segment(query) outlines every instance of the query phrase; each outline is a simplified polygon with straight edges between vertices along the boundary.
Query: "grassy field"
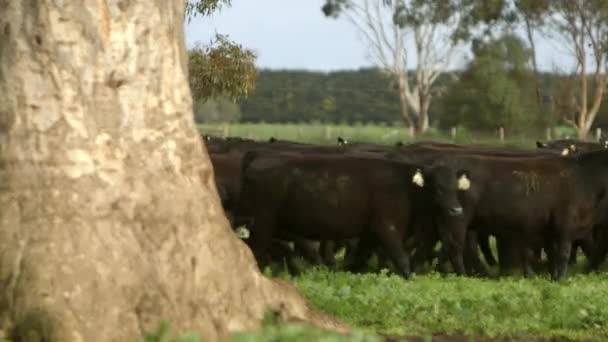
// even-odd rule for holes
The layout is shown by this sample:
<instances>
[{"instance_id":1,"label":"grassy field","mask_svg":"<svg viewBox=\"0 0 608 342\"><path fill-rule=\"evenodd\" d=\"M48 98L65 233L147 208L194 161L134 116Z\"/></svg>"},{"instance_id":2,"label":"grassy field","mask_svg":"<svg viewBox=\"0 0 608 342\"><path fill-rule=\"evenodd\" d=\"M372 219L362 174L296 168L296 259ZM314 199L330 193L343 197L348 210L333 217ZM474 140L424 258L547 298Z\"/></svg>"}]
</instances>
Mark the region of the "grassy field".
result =
<instances>
[{"instance_id":1,"label":"grassy field","mask_svg":"<svg viewBox=\"0 0 608 342\"><path fill-rule=\"evenodd\" d=\"M300 276L292 277L277 269L268 273L292 280L315 307L334 316L356 328L356 335L344 336L296 324L278 325L270 323L254 334L234 334L233 341L292 341L296 340L333 341L380 341L378 334L421 337L425 341L442 341L491 340L495 337L510 338L525 341L535 338L603 341L608 340L608 273L593 275L583 275L575 269L565 281L551 282L545 274L532 279L509 277L498 279L484 279L440 275L435 273L415 276L408 281L385 273L352 274L347 272L333 272L321 267L307 268ZM200 125L201 132L222 135L247 137L262 140L272 137L310 143L335 144L336 137L341 136L353 141L389 144L412 141L406 130L394 127L372 126L352 126L242 124L227 126ZM527 136L507 137L504 142L499 140L497 135L474 135L461 129L455 139L444 132L431 132L417 140L453 141L463 143L480 143L534 148L536 139L545 140L543 136Z\"/></svg>"},{"instance_id":2,"label":"grassy field","mask_svg":"<svg viewBox=\"0 0 608 342\"><path fill-rule=\"evenodd\" d=\"M535 279L508 278L502 279L477 279L433 274L415 277L409 281L383 274L370 274L356 275L344 272L334 273L314 268L293 280L315 306L366 332L399 335L430 335L509 336L562 337L572 339L608 340L608 275L576 275L560 283L552 282L542 276Z\"/></svg>"},{"instance_id":3,"label":"grassy field","mask_svg":"<svg viewBox=\"0 0 608 342\"><path fill-rule=\"evenodd\" d=\"M280 139L322 144L335 144L338 136L357 142L366 142L384 144L393 144L399 141L406 142L412 141L409 131L402 127L394 126L366 125L354 125L292 124L221 124L207 125L198 125L200 132L223 136L237 136L259 140L266 140L272 137ZM546 140L545 136L541 134L529 135L507 135L504 141L500 141L498 133L474 133L459 127L453 140L450 132L442 132L432 129L424 135L416 138L419 140L430 140L446 142L488 144L535 148L535 140ZM555 129L561 137L574 133L570 130L564 128Z\"/></svg>"}]
</instances>

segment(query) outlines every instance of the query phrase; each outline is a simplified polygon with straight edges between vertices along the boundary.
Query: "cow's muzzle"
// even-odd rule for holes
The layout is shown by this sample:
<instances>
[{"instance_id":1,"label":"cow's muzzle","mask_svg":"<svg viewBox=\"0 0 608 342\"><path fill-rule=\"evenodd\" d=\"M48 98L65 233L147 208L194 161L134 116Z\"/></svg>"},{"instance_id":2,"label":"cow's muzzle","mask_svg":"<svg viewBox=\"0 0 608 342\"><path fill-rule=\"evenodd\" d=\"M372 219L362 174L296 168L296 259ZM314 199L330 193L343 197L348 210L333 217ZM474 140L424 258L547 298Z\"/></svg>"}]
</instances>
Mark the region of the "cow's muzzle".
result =
<instances>
[{"instance_id":1,"label":"cow's muzzle","mask_svg":"<svg viewBox=\"0 0 608 342\"><path fill-rule=\"evenodd\" d=\"M451 207L449 210L449 214L452 216L459 216L463 214L463 208L460 206L456 207Z\"/></svg>"}]
</instances>

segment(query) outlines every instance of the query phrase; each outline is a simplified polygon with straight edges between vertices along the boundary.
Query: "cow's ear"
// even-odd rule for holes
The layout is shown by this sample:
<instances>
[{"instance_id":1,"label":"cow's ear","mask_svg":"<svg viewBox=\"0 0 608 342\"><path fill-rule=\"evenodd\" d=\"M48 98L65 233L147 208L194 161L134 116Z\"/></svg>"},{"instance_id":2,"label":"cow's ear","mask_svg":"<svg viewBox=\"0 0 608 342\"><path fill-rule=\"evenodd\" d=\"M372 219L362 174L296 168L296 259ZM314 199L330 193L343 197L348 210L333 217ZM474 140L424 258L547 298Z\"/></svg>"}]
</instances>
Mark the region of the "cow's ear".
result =
<instances>
[{"instance_id":1,"label":"cow's ear","mask_svg":"<svg viewBox=\"0 0 608 342\"><path fill-rule=\"evenodd\" d=\"M412 182L416 185L420 187L424 187L424 182L425 182L423 173L421 169L419 168L417 168L412 178Z\"/></svg>"},{"instance_id":2,"label":"cow's ear","mask_svg":"<svg viewBox=\"0 0 608 342\"><path fill-rule=\"evenodd\" d=\"M457 173L457 186L458 190L466 191L470 189L471 183L469 171L465 170L459 170Z\"/></svg>"},{"instance_id":3,"label":"cow's ear","mask_svg":"<svg viewBox=\"0 0 608 342\"><path fill-rule=\"evenodd\" d=\"M547 144L540 141L536 141L536 144L537 148L546 148L547 146Z\"/></svg>"}]
</instances>

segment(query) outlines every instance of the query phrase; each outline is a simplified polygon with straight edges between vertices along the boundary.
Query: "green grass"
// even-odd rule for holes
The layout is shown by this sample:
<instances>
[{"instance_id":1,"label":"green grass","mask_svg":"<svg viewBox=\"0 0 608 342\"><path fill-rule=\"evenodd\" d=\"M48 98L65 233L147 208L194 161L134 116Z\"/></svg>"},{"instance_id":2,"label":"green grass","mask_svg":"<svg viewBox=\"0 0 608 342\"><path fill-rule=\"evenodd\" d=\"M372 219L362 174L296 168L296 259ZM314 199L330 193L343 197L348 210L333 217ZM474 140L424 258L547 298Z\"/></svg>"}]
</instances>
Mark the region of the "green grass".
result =
<instances>
[{"instance_id":1,"label":"green grass","mask_svg":"<svg viewBox=\"0 0 608 342\"><path fill-rule=\"evenodd\" d=\"M431 140L443 142L470 143L500 145L535 148L535 140L545 140L544 135L540 134L521 134L514 136L507 136L504 142L499 140L498 133L487 133L471 132L463 128L459 129L454 140L448 132L443 132L433 129L424 135L412 139L408 131L404 127L398 126L368 125L335 125L313 124L202 124L198 125L200 132L226 136L237 136L259 140L266 140L272 137L279 139L321 144L335 144L338 135L351 141L384 144L393 144L399 141L408 142L415 140Z\"/></svg>"},{"instance_id":2,"label":"green grass","mask_svg":"<svg viewBox=\"0 0 608 342\"><path fill-rule=\"evenodd\" d=\"M435 275L414 276L411 280L405 280L397 276L382 274L353 274L345 272L334 272L313 268L292 280L316 307L366 332L402 335L459 334L475 336L525 336L604 340L608 338L608 275L575 275L559 283L552 282L545 278L525 279L507 277L499 280Z\"/></svg>"}]
</instances>

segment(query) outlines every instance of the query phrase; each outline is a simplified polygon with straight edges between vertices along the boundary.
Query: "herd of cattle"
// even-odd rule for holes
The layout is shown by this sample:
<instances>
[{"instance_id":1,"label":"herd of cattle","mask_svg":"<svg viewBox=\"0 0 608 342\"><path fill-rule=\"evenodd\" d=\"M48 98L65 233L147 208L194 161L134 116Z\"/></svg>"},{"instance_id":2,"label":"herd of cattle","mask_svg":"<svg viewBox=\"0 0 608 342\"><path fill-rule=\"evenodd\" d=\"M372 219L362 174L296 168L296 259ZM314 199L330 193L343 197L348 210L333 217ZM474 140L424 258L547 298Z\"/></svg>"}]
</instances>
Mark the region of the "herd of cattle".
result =
<instances>
[{"instance_id":1,"label":"herd of cattle","mask_svg":"<svg viewBox=\"0 0 608 342\"><path fill-rule=\"evenodd\" d=\"M441 265L450 264L457 274L488 275L487 265L499 265L501 274L520 268L526 277L546 269L555 281L566 273L567 265L576 261L576 252L580 247L587 258L586 271L596 271L607 254L608 246L608 141L586 142L569 139L537 144L537 148L528 150L503 147L422 142L390 146L347 142L340 137L336 146L313 145L273 139L263 142L246 139L203 136L214 170L216 184L225 212L233 227L247 226L245 239L261 268L273 260L286 260L290 270L295 270L293 255L302 256L312 263L334 265L337 248L346 247L345 268L360 272L374 253L394 271L406 277L438 257ZM488 244L491 235L496 239L496 258Z\"/></svg>"}]
</instances>

